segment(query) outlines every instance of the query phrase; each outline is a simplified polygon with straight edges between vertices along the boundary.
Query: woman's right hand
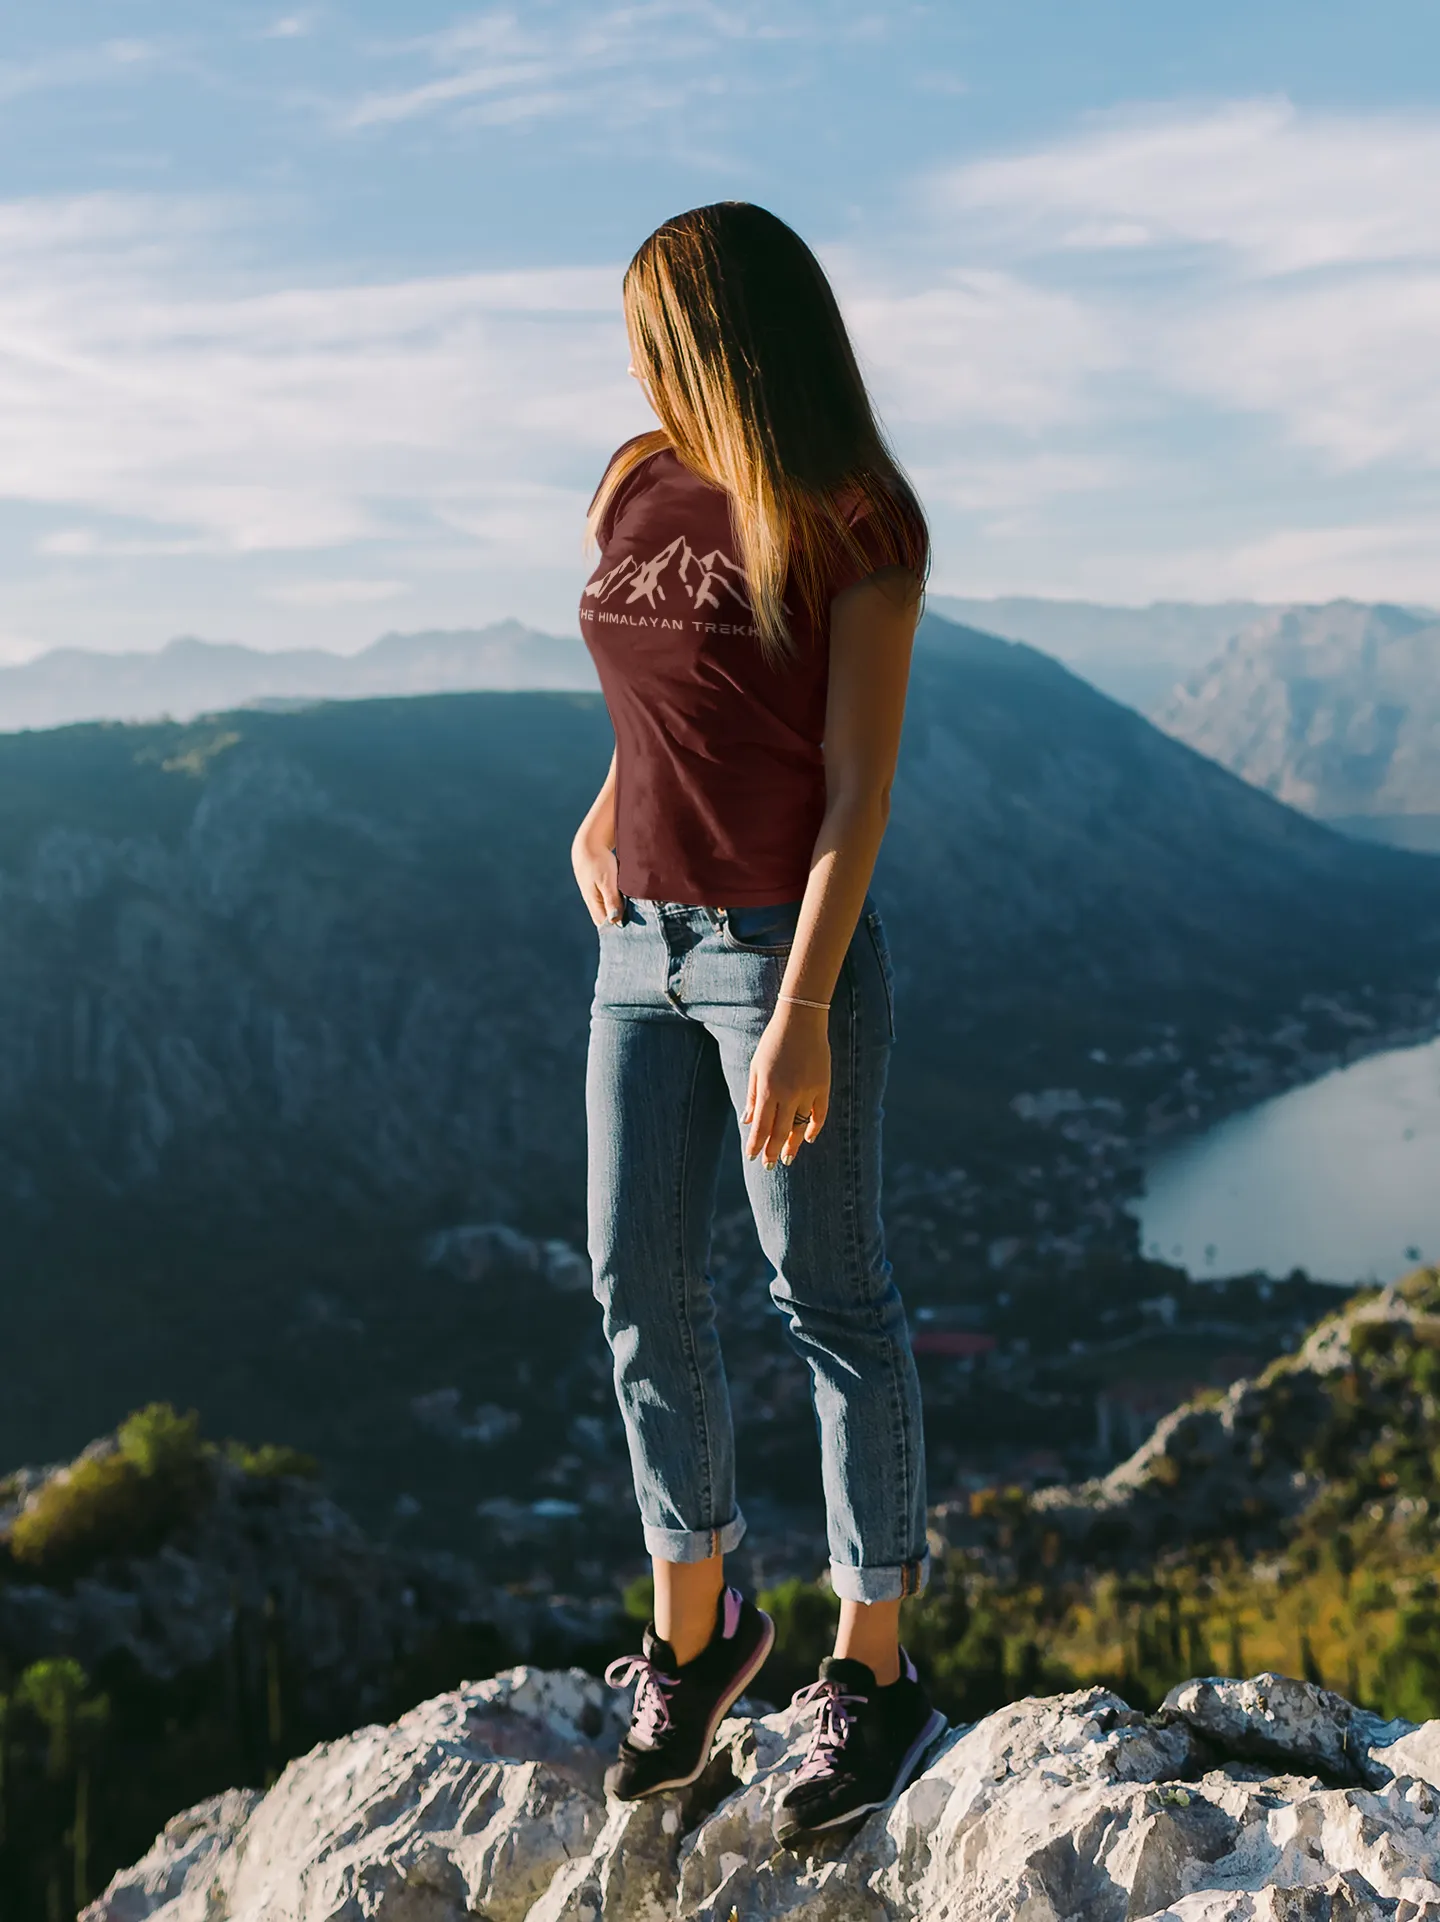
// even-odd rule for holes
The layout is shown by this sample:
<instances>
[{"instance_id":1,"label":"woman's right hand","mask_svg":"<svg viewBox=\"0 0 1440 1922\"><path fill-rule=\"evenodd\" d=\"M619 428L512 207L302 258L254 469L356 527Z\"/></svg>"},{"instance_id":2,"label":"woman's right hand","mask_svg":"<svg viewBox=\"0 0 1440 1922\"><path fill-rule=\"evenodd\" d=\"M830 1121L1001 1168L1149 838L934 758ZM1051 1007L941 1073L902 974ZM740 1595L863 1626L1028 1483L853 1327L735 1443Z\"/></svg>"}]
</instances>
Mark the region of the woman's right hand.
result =
<instances>
[{"instance_id":1,"label":"woman's right hand","mask_svg":"<svg viewBox=\"0 0 1440 1922\"><path fill-rule=\"evenodd\" d=\"M618 881L618 863L614 848L594 839L583 825L572 844L572 868L583 899L595 926L618 925L623 917L623 903Z\"/></svg>"}]
</instances>

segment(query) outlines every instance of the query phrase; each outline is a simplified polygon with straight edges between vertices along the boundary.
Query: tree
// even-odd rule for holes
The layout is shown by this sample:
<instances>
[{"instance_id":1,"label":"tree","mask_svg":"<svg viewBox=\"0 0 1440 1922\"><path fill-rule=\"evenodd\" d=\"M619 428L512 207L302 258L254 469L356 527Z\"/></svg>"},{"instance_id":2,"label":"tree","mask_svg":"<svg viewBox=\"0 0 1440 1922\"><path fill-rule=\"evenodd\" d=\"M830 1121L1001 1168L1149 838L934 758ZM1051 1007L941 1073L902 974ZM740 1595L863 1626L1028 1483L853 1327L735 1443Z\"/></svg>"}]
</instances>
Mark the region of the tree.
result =
<instances>
[{"instance_id":1,"label":"tree","mask_svg":"<svg viewBox=\"0 0 1440 1922\"><path fill-rule=\"evenodd\" d=\"M55 1839L47 1879L47 1905L52 1913L59 1913L62 1874L60 1856L69 1852L71 1896L76 1910L89 1901L90 1807L91 1773L94 1754L110 1713L106 1696L88 1694L89 1679L81 1665L70 1658L51 1658L34 1664L23 1673L15 1692L15 1704L31 1712L47 1734L46 1775L54 1795L58 1823L66 1819L58 1814L66 1785L70 1786L68 1827Z\"/></svg>"}]
</instances>

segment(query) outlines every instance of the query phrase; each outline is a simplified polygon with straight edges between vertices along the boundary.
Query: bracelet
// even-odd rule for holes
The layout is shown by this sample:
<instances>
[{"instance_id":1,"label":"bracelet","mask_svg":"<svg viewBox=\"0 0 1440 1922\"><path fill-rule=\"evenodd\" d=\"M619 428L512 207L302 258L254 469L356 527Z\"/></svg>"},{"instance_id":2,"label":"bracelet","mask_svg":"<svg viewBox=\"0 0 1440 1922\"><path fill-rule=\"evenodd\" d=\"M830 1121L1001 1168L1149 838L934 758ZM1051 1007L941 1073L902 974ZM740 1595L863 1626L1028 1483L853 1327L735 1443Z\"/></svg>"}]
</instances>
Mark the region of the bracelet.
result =
<instances>
[{"instance_id":1,"label":"bracelet","mask_svg":"<svg viewBox=\"0 0 1440 1922\"><path fill-rule=\"evenodd\" d=\"M780 993L776 999L822 1011L829 1011L831 1002L823 1002L792 994Z\"/></svg>"}]
</instances>

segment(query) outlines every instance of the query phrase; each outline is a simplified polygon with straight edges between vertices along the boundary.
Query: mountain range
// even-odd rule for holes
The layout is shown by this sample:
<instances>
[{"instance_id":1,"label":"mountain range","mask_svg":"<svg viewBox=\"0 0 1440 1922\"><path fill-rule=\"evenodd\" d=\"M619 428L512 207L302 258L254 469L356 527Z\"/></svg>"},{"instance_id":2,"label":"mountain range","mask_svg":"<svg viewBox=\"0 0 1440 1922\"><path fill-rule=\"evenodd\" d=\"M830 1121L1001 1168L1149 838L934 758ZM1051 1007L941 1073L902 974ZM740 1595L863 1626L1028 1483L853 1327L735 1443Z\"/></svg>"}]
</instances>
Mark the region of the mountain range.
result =
<instances>
[{"instance_id":1,"label":"mountain range","mask_svg":"<svg viewBox=\"0 0 1440 1922\"><path fill-rule=\"evenodd\" d=\"M551 1285L575 1257L475 1267L470 1255L508 1232L583 1247L583 1059L596 936L572 888L568 841L605 770L613 737L596 693L466 693L221 712L190 723L94 724L0 736L0 1191L6 1216L0 1455L56 1458L145 1400L197 1407L218 1433L250 1427L325 1455L346 1498L371 1522L423 1504L425 1525L475 1531L476 1477L501 1503L488 1527L531 1526L503 1503L569 1499L606 1467L608 1389L587 1296ZM875 886L895 952L898 1042L887 1106L893 1250L917 1306L992 1299L1000 1260L1017 1308L1069 1330L1053 1296L1088 1309L1076 1264L1091 1261L1136 1296L1157 1294L1101 1153L1143 1139L1155 1116L1193 1117L1226 1063L1296 1072L1295 1033L1328 1022L1332 1052L1423 1018L1440 964L1440 863L1336 835L1228 774L1037 652L929 616L923 627L891 824ZM733 1224L722 1236L735 1393L771 1416L748 1426L778 1503L805 1474L809 1410L765 1307L764 1276ZM570 1414L532 1448L530 1422L562 1380ZM1054 1130L1024 1117L1050 1112L1033 1091L1065 1090ZM743 1217L735 1165L721 1207ZM456 1272L430 1256L439 1246L467 1251Z\"/></svg>"},{"instance_id":2,"label":"mountain range","mask_svg":"<svg viewBox=\"0 0 1440 1922\"><path fill-rule=\"evenodd\" d=\"M231 711L199 721L0 736L0 1186L18 1203L74 1178L104 1191L147 1190L163 1179L258 1200L272 1183L347 1195L436 1195L457 1185L492 1209L549 1180L576 1142L576 1089L592 932L572 893L565 850L608 760L611 733L598 695L487 694L317 705L295 713ZM1140 1045L1157 1023L1242 1021L1312 990L1424 977L1423 944L1440 926L1440 870L1421 858L1352 845L1233 778L1038 653L928 616L918 656L905 750L877 889L894 924L903 1001L928 1045L910 1059L910 1075L1012 1073L1027 1046L1058 1070L1105 1039Z\"/></svg>"},{"instance_id":3,"label":"mountain range","mask_svg":"<svg viewBox=\"0 0 1440 1922\"><path fill-rule=\"evenodd\" d=\"M1155 718L1166 730L1288 804L1357 832L1440 851L1440 622L1398 607L1343 602L1272 610L1229 642L1223 651L1157 709Z\"/></svg>"},{"instance_id":4,"label":"mountain range","mask_svg":"<svg viewBox=\"0 0 1440 1922\"><path fill-rule=\"evenodd\" d=\"M0 668L0 731L47 728L88 720L190 719L199 714L238 706L479 690L594 688L597 682L582 642L543 634L510 620L481 629L388 634L356 654L343 655L320 649L266 650L189 638L176 640L154 652L111 653L78 649L56 649L20 665Z\"/></svg>"},{"instance_id":5,"label":"mountain range","mask_svg":"<svg viewBox=\"0 0 1440 1922\"><path fill-rule=\"evenodd\" d=\"M936 595L930 613L1036 646L1113 698L1150 715L1163 729L1287 803L1355 834L1418 849L1440 850L1440 620L1423 610L1341 601L1322 606L1163 603L1137 608L1021 597L973 600ZM51 727L81 720L186 720L236 707L286 707L317 701L480 690L595 689L595 673L583 644L507 621L483 629L390 634L353 655L308 648L273 652L188 638L149 654L62 649L0 671L0 732ZM735 597L736 564L720 552L697 556L682 542L642 563L627 561L586 589L588 600L660 610L723 608Z\"/></svg>"},{"instance_id":6,"label":"mountain range","mask_svg":"<svg viewBox=\"0 0 1440 1922\"><path fill-rule=\"evenodd\" d=\"M582 644L507 621L480 629L388 634L358 653L343 655L320 649L269 650L190 637L151 652L112 653L74 648L54 650L17 666L0 667L0 731L58 726L81 720L184 719L230 707L278 702L495 689L594 687L594 675ZM1202 605L1166 602L1138 608L1016 597L980 601L935 594L929 604L936 615L1036 647L1060 660L1111 697L1148 712L1270 609L1251 601ZM703 557L671 547L643 565L627 560L586 591L591 600L609 600L621 590L650 606L668 569L676 604L720 607L731 598L736 564L718 551Z\"/></svg>"},{"instance_id":7,"label":"mountain range","mask_svg":"<svg viewBox=\"0 0 1440 1922\"><path fill-rule=\"evenodd\" d=\"M1177 685L1211 661L1231 639L1274 610L1268 604L1239 600L1211 603L1165 602L1129 606L1014 595L980 599L935 593L928 603L942 617L1033 646L1055 657L1109 696L1147 713L1165 700Z\"/></svg>"}]
</instances>

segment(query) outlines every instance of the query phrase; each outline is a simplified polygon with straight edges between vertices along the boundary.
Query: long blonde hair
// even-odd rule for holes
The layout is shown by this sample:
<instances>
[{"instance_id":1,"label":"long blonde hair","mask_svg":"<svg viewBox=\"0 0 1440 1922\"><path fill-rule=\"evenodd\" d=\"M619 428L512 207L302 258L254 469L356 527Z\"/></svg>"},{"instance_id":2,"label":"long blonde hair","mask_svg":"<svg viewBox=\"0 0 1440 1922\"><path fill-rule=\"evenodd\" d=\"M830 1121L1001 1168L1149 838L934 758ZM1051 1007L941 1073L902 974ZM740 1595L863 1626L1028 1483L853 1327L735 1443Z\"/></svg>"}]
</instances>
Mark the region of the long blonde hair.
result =
<instances>
[{"instance_id":1,"label":"long blonde hair","mask_svg":"<svg viewBox=\"0 0 1440 1922\"><path fill-rule=\"evenodd\" d=\"M662 427L628 444L612 462L590 507L586 535L596 538L614 494L635 468L663 448L727 493L760 643L771 659L783 658L792 647L785 606L787 582L817 616L837 557L864 563L902 565L922 582L928 565L928 535L921 510L880 429L832 289L817 259L796 233L774 215L748 202L720 202L669 219L642 244L626 271L622 295L633 354ZM854 526L868 521L872 539L862 545Z\"/></svg>"}]
</instances>

